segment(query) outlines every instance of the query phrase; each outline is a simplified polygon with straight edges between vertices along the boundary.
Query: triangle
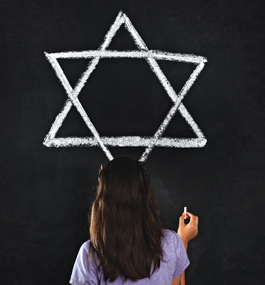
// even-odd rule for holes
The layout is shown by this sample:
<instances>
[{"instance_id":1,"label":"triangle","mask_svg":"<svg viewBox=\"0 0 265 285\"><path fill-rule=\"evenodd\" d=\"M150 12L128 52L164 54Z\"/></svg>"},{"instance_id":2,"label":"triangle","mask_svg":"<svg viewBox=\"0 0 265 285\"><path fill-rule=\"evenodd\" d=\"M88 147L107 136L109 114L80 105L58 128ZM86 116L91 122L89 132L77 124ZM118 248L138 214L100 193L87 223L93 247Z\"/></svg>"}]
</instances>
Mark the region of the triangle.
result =
<instances>
[{"instance_id":1,"label":"triangle","mask_svg":"<svg viewBox=\"0 0 265 285\"><path fill-rule=\"evenodd\" d=\"M135 44L130 34L125 28L124 25L121 25L119 29L116 33L111 42L108 48L108 50L117 50L121 51L130 50L135 50Z\"/></svg>"},{"instance_id":2,"label":"triangle","mask_svg":"<svg viewBox=\"0 0 265 285\"><path fill-rule=\"evenodd\" d=\"M177 112L174 117L170 122L163 135L163 137L188 138L193 138L197 137L196 135L189 124L187 122L181 115L180 112Z\"/></svg>"},{"instance_id":3,"label":"triangle","mask_svg":"<svg viewBox=\"0 0 265 285\"><path fill-rule=\"evenodd\" d=\"M63 138L76 136L74 137L82 137L93 136L93 135L84 122L84 121L76 109L77 108L71 108L61 127L59 129L57 133L57 137Z\"/></svg>"},{"instance_id":4,"label":"triangle","mask_svg":"<svg viewBox=\"0 0 265 285\"><path fill-rule=\"evenodd\" d=\"M185 84L187 80L190 76L194 70L194 64L187 64L186 62L182 62L168 61L160 60L158 64L166 77L177 94L181 91L182 88Z\"/></svg>"}]
</instances>

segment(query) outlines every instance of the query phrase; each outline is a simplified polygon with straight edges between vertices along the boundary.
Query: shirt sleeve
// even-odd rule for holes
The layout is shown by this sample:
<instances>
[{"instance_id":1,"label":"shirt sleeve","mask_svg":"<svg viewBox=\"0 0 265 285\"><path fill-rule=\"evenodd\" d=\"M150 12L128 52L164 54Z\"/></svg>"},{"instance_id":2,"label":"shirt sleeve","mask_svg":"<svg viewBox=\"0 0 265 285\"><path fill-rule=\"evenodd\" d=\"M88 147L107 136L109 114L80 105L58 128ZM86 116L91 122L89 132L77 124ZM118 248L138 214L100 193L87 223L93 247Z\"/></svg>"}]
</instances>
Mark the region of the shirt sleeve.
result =
<instances>
[{"instance_id":1,"label":"shirt sleeve","mask_svg":"<svg viewBox=\"0 0 265 285\"><path fill-rule=\"evenodd\" d=\"M176 265L175 270L173 274L172 278L176 278L177 277L188 267L190 263L186 250L182 241L180 237L177 233L174 233L174 245L176 256Z\"/></svg>"},{"instance_id":2,"label":"shirt sleeve","mask_svg":"<svg viewBox=\"0 0 265 285\"><path fill-rule=\"evenodd\" d=\"M89 257L89 241L87 241L81 246L74 264L71 276L69 283L73 285L98 285L99 281L97 273L97 269L95 264L91 255Z\"/></svg>"}]
</instances>

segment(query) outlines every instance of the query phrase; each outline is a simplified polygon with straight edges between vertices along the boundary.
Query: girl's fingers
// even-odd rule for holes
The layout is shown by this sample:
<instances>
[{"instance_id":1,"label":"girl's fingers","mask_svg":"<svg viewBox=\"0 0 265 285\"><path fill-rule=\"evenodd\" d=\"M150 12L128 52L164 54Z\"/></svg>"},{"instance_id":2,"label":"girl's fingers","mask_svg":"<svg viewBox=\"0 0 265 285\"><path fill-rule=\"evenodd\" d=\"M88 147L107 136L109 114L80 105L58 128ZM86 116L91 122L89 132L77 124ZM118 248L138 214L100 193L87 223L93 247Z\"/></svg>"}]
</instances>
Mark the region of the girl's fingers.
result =
<instances>
[{"instance_id":1,"label":"girl's fingers","mask_svg":"<svg viewBox=\"0 0 265 285\"><path fill-rule=\"evenodd\" d=\"M194 222L197 226L198 224L198 217L196 216L194 216Z\"/></svg>"},{"instance_id":2,"label":"girl's fingers","mask_svg":"<svg viewBox=\"0 0 265 285\"><path fill-rule=\"evenodd\" d=\"M187 214L190 218L190 224L197 225L198 223L198 217L188 212L187 213Z\"/></svg>"},{"instance_id":3,"label":"girl's fingers","mask_svg":"<svg viewBox=\"0 0 265 285\"><path fill-rule=\"evenodd\" d=\"M187 217L190 218L190 222L193 222L194 220L194 215L188 212L187 213Z\"/></svg>"}]
</instances>

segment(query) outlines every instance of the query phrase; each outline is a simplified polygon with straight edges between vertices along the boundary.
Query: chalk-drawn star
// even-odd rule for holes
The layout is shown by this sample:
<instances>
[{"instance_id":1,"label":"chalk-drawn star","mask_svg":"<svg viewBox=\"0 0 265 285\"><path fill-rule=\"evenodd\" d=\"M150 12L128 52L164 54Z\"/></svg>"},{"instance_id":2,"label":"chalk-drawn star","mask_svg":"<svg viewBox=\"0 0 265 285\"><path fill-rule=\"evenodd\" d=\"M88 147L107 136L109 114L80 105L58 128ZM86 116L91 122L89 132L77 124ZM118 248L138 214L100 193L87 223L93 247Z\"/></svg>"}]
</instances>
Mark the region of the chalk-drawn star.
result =
<instances>
[{"instance_id":1,"label":"chalk-drawn star","mask_svg":"<svg viewBox=\"0 0 265 285\"><path fill-rule=\"evenodd\" d=\"M90 146L100 146L110 161L114 158L107 147L109 146L130 147L146 147L139 161L146 161L152 150L155 146L162 147L189 148L193 147L197 148L205 145L207 141L203 134L183 104L182 100L189 90L204 67L207 58L200 56L185 54L163 52L161 51L149 50L127 16L121 10L106 35L103 42L98 50L92 50L77 52L77 51L54 53L45 53L48 60L54 69L56 74L66 91L68 97L62 110L57 116L50 130L45 139L43 144L48 147ZM94 126L77 97L99 62L101 58L141 58L145 59L172 101L173 105L153 137L128 136L118 137L101 137ZM159 66L156 60L163 60L193 63L196 67L178 94L174 90ZM65 118L73 105L74 105L94 137L77 137L59 138L55 137ZM92 58L90 62L74 88L72 88L57 60L60 58ZM161 137L169 123L177 111L177 109L195 133L196 138L171 138ZM138 50L128 51L123 51L107 50L107 49L116 33L120 28L123 24L136 44Z\"/></svg>"}]
</instances>

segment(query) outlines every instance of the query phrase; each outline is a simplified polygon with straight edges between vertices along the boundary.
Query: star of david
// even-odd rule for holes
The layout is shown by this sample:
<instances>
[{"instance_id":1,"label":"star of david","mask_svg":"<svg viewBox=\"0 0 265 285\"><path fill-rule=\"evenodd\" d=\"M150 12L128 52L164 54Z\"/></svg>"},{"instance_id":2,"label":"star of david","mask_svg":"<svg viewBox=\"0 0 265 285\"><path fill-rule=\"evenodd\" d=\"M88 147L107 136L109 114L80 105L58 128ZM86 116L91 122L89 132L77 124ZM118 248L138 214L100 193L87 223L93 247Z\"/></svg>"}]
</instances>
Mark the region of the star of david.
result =
<instances>
[{"instance_id":1,"label":"star of david","mask_svg":"<svg viewBox=\"0 0 265 285\"><path fill-rule=\"evenodd\" d=\"M45 53L57 76L64 88L68 97L62 110L57 116L50 130L45 139L43 144L48 147L90 146L100 146L110 161L113 157L107 146L126 147L146 147L139 161L146 161L154 147L196 148L204 146L207 141L204 135L187 110L182 102L183 99L204 67L206 60L204 57L191 54L170 53L161 51L149 50L125 13L124 14L121 10L107 33L102 43L98 50L78 51L51 53ZM78 99L78 96L87 81L99 62L103 58L140 58L145 59L151 70L155 74L172 101L173 105L167 114L162 123L152 137L129 136L115 137L101 137ZM156 60L163 60L193 63L196 67L178 94L174 90L159 66ZM56 135L72 106L75 106L77 110L92 133L94 137L75 137L57 138ZM91 60L73 89L58 62L58 58L86 58ZM177 111L179 111L182 116L194 131L196 138L174 138L162 137L165 130ZM116 51L107 49L115 35L123 24L136 44L137 49L132 51Z\"/></svg>"}]
</instances>

